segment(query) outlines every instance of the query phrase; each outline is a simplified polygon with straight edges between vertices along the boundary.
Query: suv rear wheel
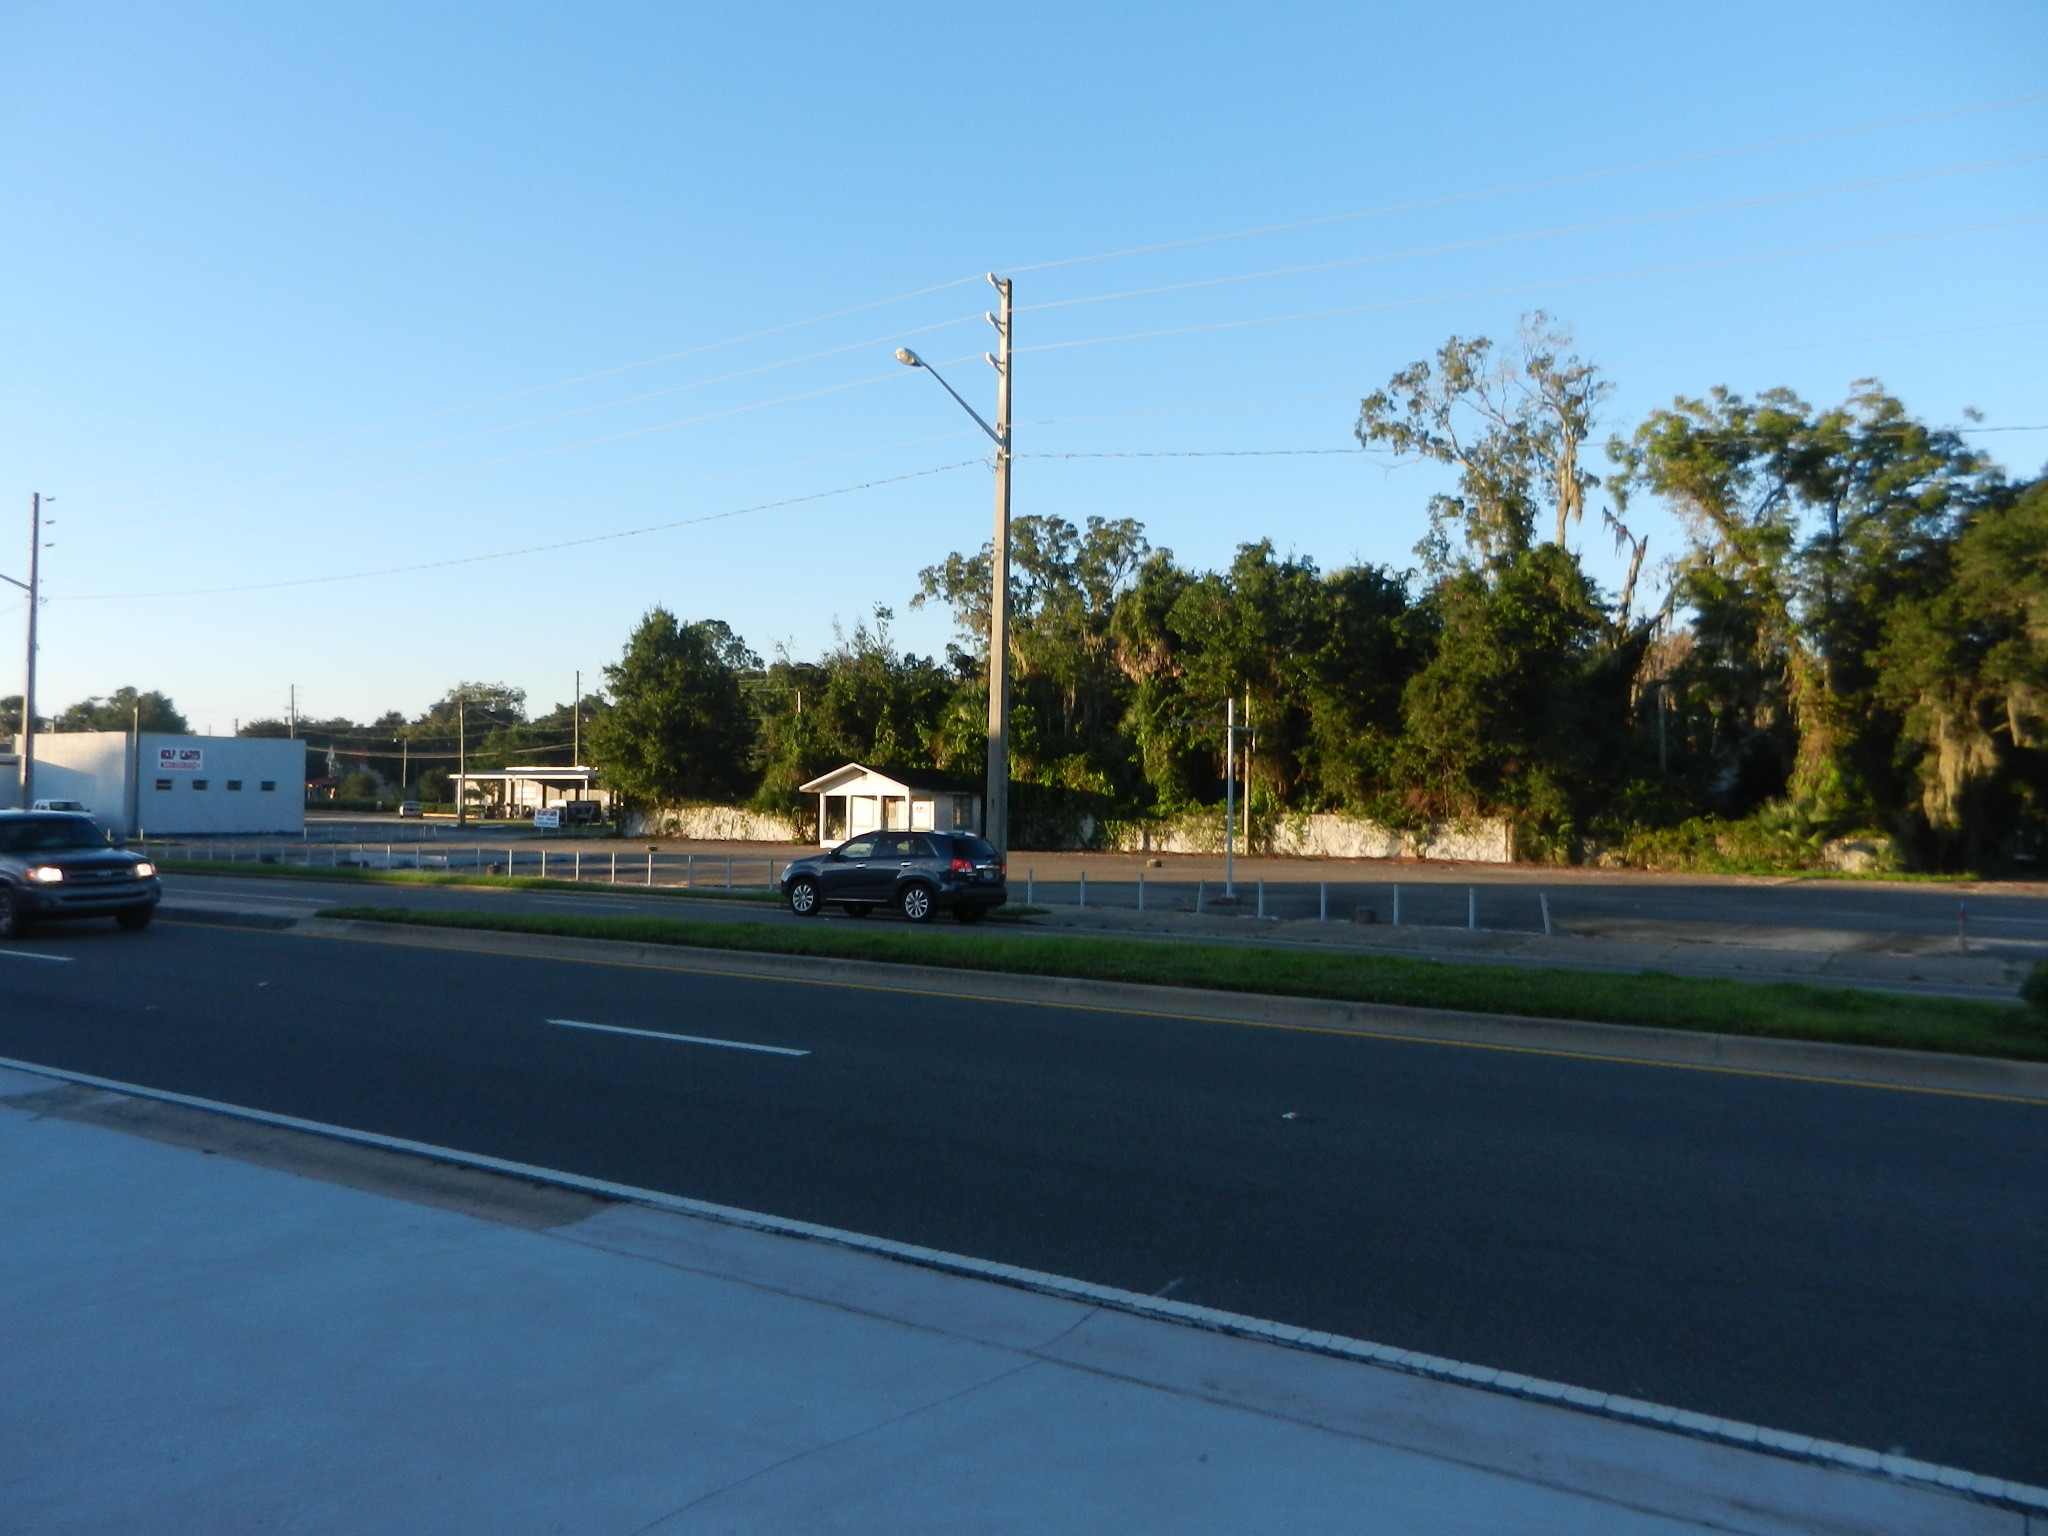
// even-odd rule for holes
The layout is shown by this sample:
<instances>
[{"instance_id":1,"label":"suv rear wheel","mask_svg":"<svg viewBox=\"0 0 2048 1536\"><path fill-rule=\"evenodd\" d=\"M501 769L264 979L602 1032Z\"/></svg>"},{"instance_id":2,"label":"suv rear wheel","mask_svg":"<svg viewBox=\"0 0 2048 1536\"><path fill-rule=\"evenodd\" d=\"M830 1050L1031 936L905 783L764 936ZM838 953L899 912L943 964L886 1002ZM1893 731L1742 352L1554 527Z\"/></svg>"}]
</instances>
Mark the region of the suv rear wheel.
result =
<instances>
[{"instance_id":1,"label":"suv rear wheel","mask_svg":"<svg viewBox=\"0 0 2048 1536\"><path fill-rule=\"evenodd\" d=\"M929 921L935 910L934 893L930 887L922 884L913 884L905 887L898 897L897 904L904 919L912 923L924 923Z\"/></svg>"}]
</instances>

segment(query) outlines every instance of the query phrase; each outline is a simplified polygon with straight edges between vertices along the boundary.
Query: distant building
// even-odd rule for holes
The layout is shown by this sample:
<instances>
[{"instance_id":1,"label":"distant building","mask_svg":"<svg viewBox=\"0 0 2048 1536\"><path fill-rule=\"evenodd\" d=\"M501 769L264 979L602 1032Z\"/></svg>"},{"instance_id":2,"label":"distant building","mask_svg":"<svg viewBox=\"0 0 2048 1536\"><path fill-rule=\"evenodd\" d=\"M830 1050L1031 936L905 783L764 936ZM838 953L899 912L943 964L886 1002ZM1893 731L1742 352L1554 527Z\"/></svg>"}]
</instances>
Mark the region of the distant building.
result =
<instances>
[{"instance_id":1,"label":"distant building","mask_svg":"<svg viewBox=\"0 0 2048 1536\"><path fill-rule=\"evenodd\" d=\"M981 832L982 803L978 785L931 769L873 769L851 762L800 786L799 793L818 795L820 846L831 846L870 830Z\"/></svg>"},{"instance_id":2,"label":"distant building","mask_svg":"<svg viewBox=\"0 0 2048 1536\"><path fill-rule=\"evenodd\" d=\"M305 744L299 740L116 732L39 732L34 739L34 794L37 799L73 799L85 804L104 828L129 835L166 835L300 832L304 826ZM17 768L15 795L9 803L19 804Z\"/></svg>"}]
</instances>

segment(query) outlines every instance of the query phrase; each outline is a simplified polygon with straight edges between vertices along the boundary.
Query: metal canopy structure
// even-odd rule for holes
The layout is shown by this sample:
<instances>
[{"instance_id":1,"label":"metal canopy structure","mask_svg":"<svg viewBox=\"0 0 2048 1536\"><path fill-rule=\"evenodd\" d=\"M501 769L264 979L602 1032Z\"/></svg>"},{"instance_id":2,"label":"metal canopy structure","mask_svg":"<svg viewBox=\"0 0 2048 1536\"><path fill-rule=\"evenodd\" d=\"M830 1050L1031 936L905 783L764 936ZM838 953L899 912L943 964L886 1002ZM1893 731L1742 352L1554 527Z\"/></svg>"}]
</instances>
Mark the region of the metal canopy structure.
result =
<instances>
[{"instance_id":1,"label":"metal canopy structure","mask_svg":"<svg viewBox=\"0 0 2048 1536\"><path fill-rule=\"evenodd\" d=\"M491 771L469 771L451 775L453 788L459 804L466 800L470 786L480 786L485 802L511 808L531 805L542 809L554 802L606 798L595 786L599 771L586 765L531 767Z\"/></svg>"}]
</instances>

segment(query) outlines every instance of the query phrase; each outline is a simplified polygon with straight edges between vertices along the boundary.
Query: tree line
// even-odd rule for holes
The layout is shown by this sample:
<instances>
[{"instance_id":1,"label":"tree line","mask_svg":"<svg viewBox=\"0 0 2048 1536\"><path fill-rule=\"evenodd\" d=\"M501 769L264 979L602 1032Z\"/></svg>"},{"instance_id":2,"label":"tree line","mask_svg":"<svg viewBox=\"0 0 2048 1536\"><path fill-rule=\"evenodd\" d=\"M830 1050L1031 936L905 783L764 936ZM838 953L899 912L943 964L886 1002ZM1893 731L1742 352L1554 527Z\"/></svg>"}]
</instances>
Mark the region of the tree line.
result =
<instances>
[{"instance_id":1,"label":"tree line","mask_svg":"<svg viewBox=\"0 0 2048 1536\"><path fill-rule=\"evenodd\" d=\"M1012 758L1017 843L1070 837L1074 822L1167 817L1214 806L1223 793L1221 714L1234 695L1249 733L1248 798L1252 816L1335 809L1398 825L1487 816L1510 819L1522 857L1726 868L1815 866L1830 838L1872 835L1917 868L2022 867L2042 856L2048 777L2048 483L2012 483L1957 430L1926 425L1872 380L1820 407L1785 389L1684 398L1595 443L1607 383L1540 314L1509 345L1455 337L1362 400L1355 433L1362 448L1443 465L1453 487L1432 498L1415 565L1338 567L1248 541L1223 570L1192 569L1130 518L1023 516L1013 525ZM615 788L647 803L716 799L805 814L796 785L841 761L983 771L988 547L924 569L911 605L941 604L958 630L943 657L903 652L881 608L815 659L759 658L725 623L648 613L607 675L613 709L591 729L591 753ZM1652 500L1675 513L1682 542L1658 560L1631 519ZM1612 538L1623 575L1609 587L1589 576L1574 539Z\"/></svg>"},{"instance_id":2,"label":"tree line","mask_svg":"<svg viewBox=\"0 0 2048 1536\"><path fill-rule=\"evenodd\" d=\"M1457 336L1362 400L1355 430L1361 449L1442 466L1451 488L1433 497L1414 565L1321 566L1264 540L1244 543L1222 570L1192 568L1130 518L1022 516L1012 525L1013 842L1025 847L1069 841L1078 827L1210 812L1223 796L1223 708L1237 699L1250 816L1339 810L1398 826L1483 817L1509 819L1521 857L1713 868L1815 867L1829 839L1870 835L1913 868L2028 868L2048 847L2048 481L2011 482L1956 429L1926 425L1872 380L1825 407L1783 389L1684 398L1595 443L1607 382L1541 314L1507 345ZM986 545L923 569L909 603L947 610L957 631L942 656L900 649L890 608L878 607L817 657L759 656L724 622L653 609L633 630L600 695L529 718L523 694L498 684L464 683L419 717L299 722L319 768L327 750L362 795L402 781L430 800L444 792L462 710L473 768L565 761L579 719L585 756L626 804L743 803L804 818L814 809L796 786L844 761L983 774L990 552ZM1633 519L1651 501L1676 514L1679 547L1654 553ZM1591 536L1613 540L1622 576L1608 587L1588 575L1579 544ZM124 728L138 701L130 690L60 716L120 713ZM244 734L285 735L285 721L261 721Z\"/></svg>"}]
</instances>

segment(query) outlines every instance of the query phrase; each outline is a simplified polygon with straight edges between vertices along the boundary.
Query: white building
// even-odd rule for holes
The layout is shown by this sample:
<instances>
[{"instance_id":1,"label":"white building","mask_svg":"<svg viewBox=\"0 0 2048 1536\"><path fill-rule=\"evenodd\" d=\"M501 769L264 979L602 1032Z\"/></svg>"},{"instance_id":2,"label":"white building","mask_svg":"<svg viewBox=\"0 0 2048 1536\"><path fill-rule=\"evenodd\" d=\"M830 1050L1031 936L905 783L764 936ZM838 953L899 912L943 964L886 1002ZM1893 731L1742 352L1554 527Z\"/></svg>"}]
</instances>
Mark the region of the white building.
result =
<instances>
[{"instance_id":1,"label":"white building","mask_svg":"<svg viewBox=\"0 0 2048 1536\"><path fill-rule=\"evenodd\" d=\"M34 739L33 793L36 799L71 799L85 804L102 827L127 834L165 835L300 832L304 826L305 744L299 740L119 732L39 732Z\"/></svg>"},{"instance_id":2,"label":"white building","mask_svg":"<svg viewBox=\"0 0 2048 1536\"><path fill-rule=\"evenodd\" d=\"M982 797L975 783L931 770L907 769L874 770L857 763L850 763L799 786L799 792L818 795L820 846L830 847L866 831L881 830L981 832Z\"/></svg>"}]
</instances>

